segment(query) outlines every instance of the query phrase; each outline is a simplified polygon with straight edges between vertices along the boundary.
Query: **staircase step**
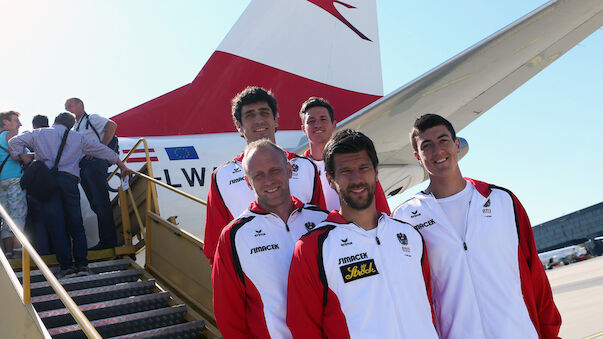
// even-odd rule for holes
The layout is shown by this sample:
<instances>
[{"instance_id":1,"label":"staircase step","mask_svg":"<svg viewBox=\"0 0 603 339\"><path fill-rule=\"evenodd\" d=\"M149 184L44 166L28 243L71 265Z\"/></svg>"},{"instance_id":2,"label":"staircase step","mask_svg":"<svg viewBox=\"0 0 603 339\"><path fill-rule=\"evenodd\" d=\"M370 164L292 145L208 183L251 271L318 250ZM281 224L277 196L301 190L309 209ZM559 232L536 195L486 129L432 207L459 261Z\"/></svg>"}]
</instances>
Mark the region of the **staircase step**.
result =
<instances>
[{"instance_id":1,"label":"staircase step","mask_svg":"<svg viewBox=\"0 0 603 339\"><path fill-rule=\"evenodd\" d=\"M125 282L132 282L138 280L144 271L141 269L133 269L129 270L98 274L93 274L85 276L61 279L60 281L65 290L69 291L89 288L110 285ZM44 281L44 282L31 283L31 296L39 296L54 293L54 291L48 282Z\"/></svg>"},{"instance_id":2,"label":"staircase step","mask_svg":"<svg viewBox=\"0 0 603 339\"><path fill-rule=\"evenodd\" d=\"M159 328L120 336L111 338L112 339L168 339L177 338L179 339L200 338L202 333L205 328L205 321L200 320Z\"/></svg>"},{"instance_id":3,"label":"staircase step","mask_svg":"<svg viewBox=\"0 0 603 339\"><path fill-rule=\"evenodd\" d=\"M122 315L166 307L170 297L169 291L149 294L95 303L80 306L81 310L90 321ZM68 325L77 324L69 312L67 308L62 308L55 310L40 312L39 316L47 328L51 328Z\"/></svg>"},{"instance_id":4,"label":"staircase step","mask_svg":"<svg viewBox=\"0 0 603 339\"><path fill-rule=\"evenodd\" d=\"M179 305L170 307L131 314L93 321L92 324L102 337L106 337L117 336L162 327L174 325L182 322L186 309L186 305ZM85 334L81 330L79 325L71 325L48 330L49 334L55 339L86 338Z\"/></svg>"},{"instance_id":5,"label":"staircase step","mask_svg":"<svg viewBox=\"0 0 603 339\"><path fill-rule=\"evenodd\" d=\"M108 286L97 287L67 292L77 305L81 305L109 300L113 299L124 298L129 296L147 294L152 293L155 287L155 280L144 280L119 284ZM60 299L55 293L41 296L32 297L32 304L38 312L46 311L64 307L64 305Z\"/></svg>"},{"instance_id":6,"label":"staircase step","mask_svg":"<svg viewBox=\"0 0 603 339\"><path fill-rule=\"evenodd\" d=\"M119 260L104 261L91 263L88 265L91 272L96 273L102 273L127 269L131 263L130 259L117 259ZM46 281L40 270L32 270L30 274L30 279L31 283ZM22 284L23 272L16 272L17 277ZM61 269L58 267L54 267L50 269L54 275Z\"/></svg>"}]
</instances>

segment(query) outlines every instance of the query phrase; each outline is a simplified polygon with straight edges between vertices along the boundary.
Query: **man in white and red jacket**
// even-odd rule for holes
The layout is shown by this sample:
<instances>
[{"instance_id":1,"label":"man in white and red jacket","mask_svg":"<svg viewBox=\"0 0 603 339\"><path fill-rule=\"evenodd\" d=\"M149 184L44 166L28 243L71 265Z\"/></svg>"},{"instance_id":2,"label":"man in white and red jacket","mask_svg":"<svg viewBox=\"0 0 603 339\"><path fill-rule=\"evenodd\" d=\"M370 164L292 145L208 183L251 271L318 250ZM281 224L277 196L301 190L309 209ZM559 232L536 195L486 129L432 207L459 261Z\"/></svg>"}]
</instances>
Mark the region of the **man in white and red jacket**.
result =
<instances>
[{"instance_id":1,"label":"man in white and red jacket","mask_svg":"<svg viewBox=\"0 0 603 339\"><path fill-rule=\"evenodd\" d=\"M246 211L224 228L219 240L213 266L212 277L214 312L218 327L224 338L291 338L291 334L285 322L286 307L287 277L295 243L303 234L312 229L327 217L327 212L313 205L305 205L290 194L289 185L292 170L282 149L265 138L249 144L246 149L243 164L245 180L253 190L256 199Z\"/></svg>"},{"instance_id":2,"label":"man in white and red jacket","mask_svg":"<svg viewBox=\"0 0 603 339\"><path fill-rule=\"evenodd\" d=\"M325 165L330 185L339 193L341 209L330 213L328 219L297 242L290 267L287 297L287 323L294 338L438 338L434 327L430 300L429 263L421 235L411 225L391 218L376 210L374 194L376 188L378 160L372 141L358 131L345 130L336 134L325 146Z\"/></svg>"},{"instance_id":3,"label":"man in white and red jacket","mask_svg":"<svg viewBox=\"0 0 603 339\"><path fill-rule=\"evenodd\" d=\"M529 220L524 208L514 194L506 189L475 180L462 177L458 164L460 143L450 122L438 115L426 114L416 120L410 136L416 158L429 174L430 184L424 192L420 192L397 208L393 214L395 218L409 222L423 235L430 257L434 310L437 329L441 338L556 338L561 324L561 317L554 303L549 283L537 253Z\"/></svg>"},{"instance_id":4,"label":"man in white and red jacket","mask_svg":"<svg viewBox=\"0 0 603 339\"><path fill-rule=\"evenodd\" d=\"M212 174L208 195L203 252L212 264L219 236L223 228L232 220L245 211L254 199L254 194L243 178L242 163L243 153L231 160L221 165ZM275 135L277 128L277 102L271 92L259 87L248 87L232 99L232 113L235 126L247 144L265 138L275 143ZM291 194L304 203L312 204L322 208L326 208L319 175L315 165L308 159L289 152L284 151L292 168L292 175L289 181Z\"/></svg>"},{"instance_id":5,"label":"man in white and red jacket","mask_svg":"<svg viewBox=\"0 0 603 339\"><path fill-rule=\"evenodd\" d=\"M336 122L333 108L326 99L317 97L311 97L302 104L300 111L301 127L309 142L309 149L303 155L312 161L317 167L320 177L327 210L339 210L340 206L338 194L329 184L326 178L323 156L324 147L331 137L336 127ZM378 179L374 197L377 210L390 216L391 212L383 190Z\"/></svg>"}]
</instances>

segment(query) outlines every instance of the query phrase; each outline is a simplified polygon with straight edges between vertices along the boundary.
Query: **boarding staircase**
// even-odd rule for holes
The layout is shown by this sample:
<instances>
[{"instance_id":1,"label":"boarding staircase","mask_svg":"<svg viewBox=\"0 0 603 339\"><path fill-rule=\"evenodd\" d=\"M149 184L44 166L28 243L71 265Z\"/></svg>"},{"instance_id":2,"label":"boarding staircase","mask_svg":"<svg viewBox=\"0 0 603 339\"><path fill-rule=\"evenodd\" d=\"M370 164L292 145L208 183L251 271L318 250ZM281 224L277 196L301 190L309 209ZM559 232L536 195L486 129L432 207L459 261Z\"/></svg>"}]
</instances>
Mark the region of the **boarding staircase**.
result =
<instances>
[{"instance_id":1,"label":"boarding staircase","mask_svg":"<svg viewBox=\"0 0 603 339\"><path fill-rule=\"evenodd\" d=\"M156 185L160 185L173 191L177 190L154 179L150 161L139 171L134 171L135 177L127 191L119 189L118 199L113 202L121 244L116 248L89 253L89 259L96 260L89 264L90 275L64 278L57 281L54 275L60 267L49 268L45 263L54 264L57 260L52 256L40 257L10 220L15 235L24 244L23 258L7 260L0 252L0 259L5 271L0 273L0 289L11 291L13 287L16 292L5 296L1 290L0 313L0 337L53 338L215 338L221 336L215 325L211 304L211 272L208 261L202 253L202 242L161 217L158 209ZM202 200L182 192L177 192L203 204ZM144 267L135 262L138 253L139 262L144 253ZM30 259L34 261L39 270L30 270ZM147 151L146 142L142 138L128 155L141 143ZM0 213L4 219L10 219L4 210L0 205Z\"/></svg>"}]
</instances>

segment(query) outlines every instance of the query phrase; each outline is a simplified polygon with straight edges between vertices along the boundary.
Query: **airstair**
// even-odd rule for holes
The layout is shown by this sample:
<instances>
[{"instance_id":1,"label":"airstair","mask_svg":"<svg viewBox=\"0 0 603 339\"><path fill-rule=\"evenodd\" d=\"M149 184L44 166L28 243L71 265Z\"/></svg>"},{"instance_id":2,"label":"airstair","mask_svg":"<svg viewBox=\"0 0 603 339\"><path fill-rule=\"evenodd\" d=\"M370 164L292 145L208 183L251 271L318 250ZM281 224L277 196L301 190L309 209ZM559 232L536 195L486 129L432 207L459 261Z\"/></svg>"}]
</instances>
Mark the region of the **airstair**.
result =
<instances>
[{"instance_id":1,"label":"airstair","mask_svg":"<svg viewBox=\"0 0 603 339\"><path fill-rule=\"evenodd\" d=\"M4 269L0 271L0 337L15 338L214 338L221 336L215 325L211 302L211 270L208 262L202 252L202 242L161 217L158 208L156 185L160 185L204 205L202 200L182 192L154 179L145 139L141 139L126 158L142 143L147 153L147 164L139 171L134 171L135 177L127 191L119 189L118 198L114 202L117 230L121 243L117 248L88 252L90 275L65 278L57 280L54 275L60 269L56 266L50 269L47 265L56 263L54 256L40 257L12 221L0 205L0 212L23 245L23 258L7 260L0 252L0 261ZM31 270L30 258L39 269ZM141 267L136 260L138 254L138 261L144 262Z\"/></svg>"}]
</instances>

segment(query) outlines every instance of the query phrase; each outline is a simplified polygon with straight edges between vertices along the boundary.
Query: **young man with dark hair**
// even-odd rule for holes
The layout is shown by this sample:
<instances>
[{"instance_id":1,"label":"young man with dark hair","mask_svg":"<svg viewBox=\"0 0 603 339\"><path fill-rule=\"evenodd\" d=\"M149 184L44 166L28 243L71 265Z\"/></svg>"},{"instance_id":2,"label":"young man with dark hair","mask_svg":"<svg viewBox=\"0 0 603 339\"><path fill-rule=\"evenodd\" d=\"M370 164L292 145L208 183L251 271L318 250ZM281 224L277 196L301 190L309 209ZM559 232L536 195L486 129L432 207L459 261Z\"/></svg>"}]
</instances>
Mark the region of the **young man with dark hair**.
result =
<instances>
[{"instance_id":1,"label":"young man with dark hair","mask_svg":"<svg viewBox=\"0 0 603 339\"><path fill-rule=\"evenodd\" d=\"M243 153L232 160L221 165L212 173L207 202L207 209L203 252L212 263L220 233L227 224L246 210L254 198L254 193L245 182L242 165ZM248 144L256 140L267 139L274 143L278 116L276 100L271 92L259 87L248 87L235 96L232 102L232 113L235 126L240 134ZM292 177L288 180L291 194L304 203L308 203L324 208L325 206L319 175L315 165L308 159L289 152L284 151L287 158L292 167Z\"/></svg>"},{"instance_id":2,"label":"young man with dark hair","mask_svg":"<svg viewBox=\"0 0 603 339\"><path fill-rule=\"evenodd\" d=\"M410 136L416 158L429 174L430 182L426 190L418 193L395 210L393 217L412 223L423 235L430 257L434 304L436 308L436 325L441 338L556 338L561 324L561 317L554 303L549 283L537 253L530 223L525 210L515 195L506 189L462 176L458 164L460 143L450 122L438 115L426 114L416 120Z\"/></svg>"},{"instance_id":3,"label":"young man with dark hair","mask_svg":"<svg viewBox=\"0 0 603 339\"><path fill-rule=\"evenodd\" d=\"M266 138L252 142L247 146L242 163L246 184L254 191L255 201L238 218L225 227L219 239L212 272L214 314L221 334L226 338L290 338L291 334L285 323L287 280L291 259L295 243L300 236L325 219L328 213L312 205L306 205L290 194L289 181L292 175L292 170L284 151Z\"/></svg>"},{"instance_id":4,"label":"young man with dark hair","mask_svg":"<svg viewBox=\"0 0 603 339\"><path fill-rule=\"evenodd\" d=\"M300 112L301 126L302 130L309 140L309 148L303 155L312 160L319 170L323 192L326 201L327 211L340 209L338 193L330 187L325 175L325 168L323 157L323 150L336 128L336 122L333 109L327 100L319 97L311 97L303 103ZM378 211L390 215L390 210L383 190L378 180L375 195L376 206Z\"/></svg>"},{"instance_id":5,"label":"young man with dark hair","mask_svg":"<svg viewBox=\"0 0 603 339\"><path fill-rule=\"evenodd\" d=\"M89 201L91 209L97 214L99 243L92 247L91 250L98 250L117 246L117 236L111 204L109 196L107 181L106 181L109 164L106 160L90 156L86 156L80 163L81 173L81 185ZM72 129L86 136L92 140L96 140L106 146L113 147L110 143L115 142L114 138L117 124L111 120L103 117L97 114L89 114L85 111L83 101L78 98L71 98L65 101L65 109L75 115L77 121Z\"/></svg>"},{"instance_id":6,"label":"young man with dark hair","mask_svg":"<svg viewBox=\"0 0 603 339\"><path fill-rule=\"evenodd\" d=\"M48 118L46 115L38 114L34 116L32 120L32 125L33 129L44 128L49 127L49 123Z\"/></svg>"},{"instance_id":7,"label":"young man with dark hair","mask_svg":"<svg viewBox=\"0 0 603 339\"><path fill-rule=\"evenodd\" d=\"M421 236L411 225L391 218L375 209L374 195L377 179L378 160L372 141L360 132L345 130L336 134L327 144L323 152L330 185L337 191L340 199L341 210L331 212L325 222L319 224L315 230L304 236L297 242L290 267L287 297L287 323L294 338L438 338L433 323L430 295L429 263Z\"/></svg>"}]
</instances>

